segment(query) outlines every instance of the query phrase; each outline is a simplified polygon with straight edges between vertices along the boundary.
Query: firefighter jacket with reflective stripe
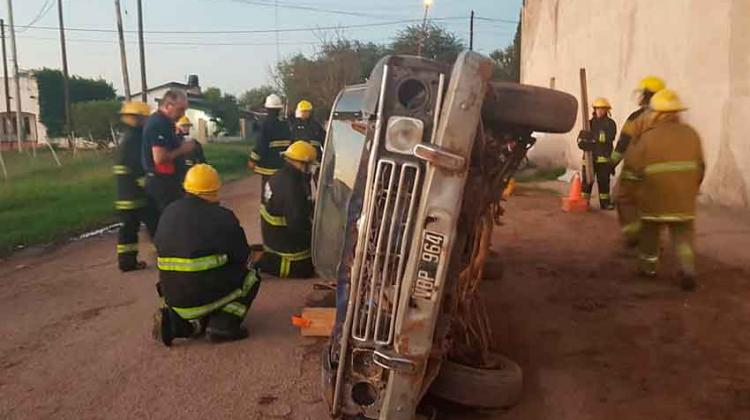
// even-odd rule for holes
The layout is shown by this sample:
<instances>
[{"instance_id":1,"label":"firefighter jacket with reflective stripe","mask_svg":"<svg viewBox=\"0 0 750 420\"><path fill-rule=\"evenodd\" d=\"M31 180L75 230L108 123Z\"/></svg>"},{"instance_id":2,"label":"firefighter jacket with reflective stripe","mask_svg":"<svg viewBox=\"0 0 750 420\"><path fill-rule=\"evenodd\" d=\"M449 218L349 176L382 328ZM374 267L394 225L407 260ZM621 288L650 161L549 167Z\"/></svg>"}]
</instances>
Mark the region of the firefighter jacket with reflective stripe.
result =
<instances>
[{"instance_id":1,"label":"firefighter jacket with reflective stripe","mask_svg":"<svg viewBox=\"0 0 750 420\"><path fill-rule=\"evenodd\" d=\"M292 142L288 122L282 121L272 115L264 120L258 140L250 155L250 159L255 162L256 166L254 172L259 174L268 176L272 175L283 166L284 161L281 155Z\"/></svg>"},{"instance_id":2,"label":"firefighter jacket with reflective stripe","mask_svg":"<svg viewBox=\"0 0 750 420\"><path fill-rule=\"evenodd\" d=\"M639 204L642 219L646 220L670 222L675 221L687 221L695 218L696 199L704 172L704 162L700 137L692 127L679 121L675 114L662 114L659 118L664 117L643 133L639 142L629 157L629 163L640 180L639 189Z\"/></svg>"},{"instance_id":3,"label":"firefighter jacket with reflective stripe","mask_svg":"<svg viewBox=\"0 0 750 420\"><path fill-rule=\"evenodd\" d=\"M617 144L614 151L611 156L612 163L616 165L623 159L631 143L637 140L642 130L642 120L647 111L647 107L642 107L630 114L625 123L623 124Z\"/></svg>"},{"instance_id":4,"label":"firefighter jacket with reflective stripe","mask_svg":"<svg viewBox=\"0 0 750 420\"><path fill-rule=\"evenodd\" d=\"M144 173L141 162L142 144L142 135L143 131L141 127L129 127L123 135L119 144L119 152L113 170L116 179L117 191L117 197L115 203L115 207L119 210L132 210L145 206L145 194L143 189Z\"/></svg>"},{"instance_id":5,"label":"firefighter jacket with reflective stripe","mask_svg":"<svg viewBox=\"0 0 750 420\"><path fill-rule=\"evenodd\" d=\"M305 259L310 257L310 251L312 224L312 204L310 198L309 176L287 164L285 164L268 182L263 193L261 208L261 223L262 233L266 250L276 253L292 261Z\"/></svg>"},{"instance_id":6,"label":"firefighter jacket with reflective stripe","mask_svg":"<svg viewBox=\"0 0 750 420\"><path fill-rule=\"evenodd\" d=\"M302 140L308 141L310 143L316 148L317 154L317 160L320 161L322 156L322 149L326 134L326 132L318 121L311 117L307 119L294 118L290 119L291 138L293 141Z\"/></svg>"},{"instance_id":7,"label":"firefighter jacket with reflective stripe","mask_svg":"<svg viewBox=\"0 0 750 420\"><path fill-rule=\"evenodd\" d=\"M247 266L250 250L243 230L234 214L217 203L212 203L189 194L168 206L160 218L154 242L158 251L159 288L168 306L186 308L203 306L217 301L242 288L243 282L248 272Z\"/></svg>"},{"instance_id":8,"label":"firefighter jacket with reflective stripe","mask_svg":"<svg viewBox=\"0 0 750 420\"><path fill-rule=\"evenodd\" d=\"M594 144L593 153L594 163L609 163L613 148L614 140L616 135L617 127L615 121L607 116L603 118L597 118L595 117L590 120L590 129L592 137L591 140Z\"/></svg>"}]
</instances>

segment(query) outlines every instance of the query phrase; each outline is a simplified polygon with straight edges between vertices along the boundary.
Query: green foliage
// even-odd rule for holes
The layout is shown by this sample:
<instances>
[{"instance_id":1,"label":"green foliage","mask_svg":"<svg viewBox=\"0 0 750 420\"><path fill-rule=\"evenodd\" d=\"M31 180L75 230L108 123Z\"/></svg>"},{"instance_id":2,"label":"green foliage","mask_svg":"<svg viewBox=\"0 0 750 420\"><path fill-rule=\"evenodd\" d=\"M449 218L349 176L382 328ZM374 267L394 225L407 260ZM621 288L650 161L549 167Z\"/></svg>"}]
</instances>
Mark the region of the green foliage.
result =
<instances>
[{"instance_id":1,"label":"green foliage","mask_svg":"<svg viewBox=\"0 0 750 420\"><path fill-rule=\"evenodd\" d=\"M117 216L113 206L115 195L115 183L111 169L114 157L112 152L79 151L75 158L70 152L58 152L64 166L58 168L47 150L39 150L36 158L23 154L9 153L4 155L8 168L10 181L0 183L0 235L0 255L5 255L20 247L56 241L117 221ZM246 168L248 143L211 143L203 146L207 159L219 172L225 182L240 178L248 173Z\"/></svg>"},{"instance_id":2,"label":"green foliage","mask_svg":"<svg viewBox=\"0 0 750 420\"><path fill-rule=\"evenodd\" d=\"M33 71L39 87L40 120L47 128L47 132L50 137L58 137L65 135L65 126L63 84L63 76L61 71L47 68ZM116 97L114 88L110 83L102 79L96 80L73 76L69 81L71 103L99 100L112 100Z\"/></svg>"},{"instance_id":3,"label":"green foliage","mask_svg":"<svg viewBox=\"0 0 750 420\"><path fill-rule=\"evenodd\" d=\"M341 38L324 42L317 53L312 58L299 54L280 62L275 69L274 78L279 91L284 92L290 105L294 105L301 99L311 100L318 118L325 119L329 115L332 103L338 93L344 86L365 82L376 64L384 56L390 54L416 54L418 44L426 33L423 55L437 60L452 63L465 47L456 35L435 24L428 24L423 32L421 25L410 26L399 33L392 45L383 45L370 42L353 41Z\"/></svg>"},{"instance_id":4,"label":"green foliage","mask_svg":"<svg viewBox=\"0 0 750 420\"><path fill-rule=\"evenodd\" d=\"M229 94L223 94L219 88L213 87L208 87L203 92L203 96L210 109L216 118L219 129L229 135L233 135L239 132L239 106L236 96Z\"/></svg>"},{"instance_id":5,"label":"green foliage","mask_svg":"<svg viewBox=\"0 0 750 420\"><path fill-rule=\"evenodd\" d=\"M402 30L397 34L396 38L391 47L394 54L403 54L416 55L420 44L423 40L422 56L438 61L453 64L458 56L465 48L464 44L456 35L437 25L429 22L423 29L422 25L411 25Z\"/></svg>"},{"instance_id":6,"label":"green foliage","mask_svg":"<svg viewBox=\"0 0 750 420\"><path fill-rule=\"evenodd\" d=\"M95 141L100 144L108 144L111 140L111 128L118 124L119 117L118 113L121 106L121 102L114 100L101 100L95 101L80 102L73 104L71 111L73 123L76 128L76 133L83 138L91 137Z\"/></svg>"},{"instance_id":7,"label":"green foliage","mask_svg":"<svg viewBox=\"0 0 750 420\"><path fill-rule=\"evenodd\" d=\"M520 63L521 41L521 26L519 22L517 28L513 43L502 50L499 49L492 52L489 57L495 61L496 67L494 78L498 80L520 82Z\"/></svg>"},{"instance_id":8,"label":"green foliage","mask_svg":"<svg viewBox=\"0 0 750 420\"><path fill-rule=\"evenodd\" d=\"M240 95L238 102L241 108L248 110L263 108L267 96L274 93L277 93L276 89L270 85L265 85L246 91Z\"/></svg>"}]
</instances>

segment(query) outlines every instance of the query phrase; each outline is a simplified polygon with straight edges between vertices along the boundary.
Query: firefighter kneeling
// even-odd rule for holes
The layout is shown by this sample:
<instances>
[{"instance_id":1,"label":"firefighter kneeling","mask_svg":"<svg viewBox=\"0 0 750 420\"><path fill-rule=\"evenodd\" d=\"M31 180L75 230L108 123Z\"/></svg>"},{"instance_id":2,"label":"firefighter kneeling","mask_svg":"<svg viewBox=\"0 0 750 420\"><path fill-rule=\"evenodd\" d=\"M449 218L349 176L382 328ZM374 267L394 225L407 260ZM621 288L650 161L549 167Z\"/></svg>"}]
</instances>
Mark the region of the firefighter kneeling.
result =
<instances>
[{"instance_id":1,"label":"firefighter kneeling","mask_svg":"<svg viewBox=\"0 0 750 420\"><path fill-rule=\"evenodd\" d=\"M264 244L264 253L259 264L262 271L278 277L307 278L314 276L314 269L311 257L312 205L310 185L310 175L312 166L317 159L316 149L307 141L296 141L282 153L286 163L276 174L272 176L264 188L260 210L261 218L261 227Z\"/></svg>"},{"instance_id":2,"label":"firefighter kneeling","mask_svg":"<svg viewBox=\"0 0 750 420\"><path fill-rule=\"evenodd\" d=\"M218 174L211 165L199 164L189 169L184 182L185 196L168 206L160 219L155 240L158 253L159 282L157 287L166 305L157 312L154 328L154 338L169 346L174 338L198 337L205 333L211 341L237 340L247 337L247 331L241 324L260 287L260 277L251 262L251 251L240 223L232 212L218 204L218 194L221 184Z\"/></svg>"}]
</instances>

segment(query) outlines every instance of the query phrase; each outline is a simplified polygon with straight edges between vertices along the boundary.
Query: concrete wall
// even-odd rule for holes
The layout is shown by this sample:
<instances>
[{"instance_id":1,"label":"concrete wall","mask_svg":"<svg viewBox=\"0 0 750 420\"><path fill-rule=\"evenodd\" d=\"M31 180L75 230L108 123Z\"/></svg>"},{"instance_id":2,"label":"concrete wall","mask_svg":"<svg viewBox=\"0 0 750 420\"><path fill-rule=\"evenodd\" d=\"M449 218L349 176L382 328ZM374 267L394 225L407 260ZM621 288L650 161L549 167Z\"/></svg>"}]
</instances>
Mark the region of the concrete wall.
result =
<instances>
[{"instance_id":1,"label":"concrete wall","mask_svg":"<svg viewBox=\"0 0 750 420\"><path fill-rule=\"evenodd\" d=\"M599 95L609 98L613 105L613 117L620 127L625 119L638 105L632 91L641 77L651 74L663 77L669 86L677 91L690 108L684 118L701 133L708 169L702 192L703 197L715 202L736 207L750 208L750 0L618 0L602 1L580 0L524 0L521 77L524 83L549 86L552 77L556 88L580 96L578 69L587 68L590 101ZM580 153L575 145L574 133L561 136L544 136L531 158L556 161L573 168L580 167Z\"/></svg>"}]
</instances>

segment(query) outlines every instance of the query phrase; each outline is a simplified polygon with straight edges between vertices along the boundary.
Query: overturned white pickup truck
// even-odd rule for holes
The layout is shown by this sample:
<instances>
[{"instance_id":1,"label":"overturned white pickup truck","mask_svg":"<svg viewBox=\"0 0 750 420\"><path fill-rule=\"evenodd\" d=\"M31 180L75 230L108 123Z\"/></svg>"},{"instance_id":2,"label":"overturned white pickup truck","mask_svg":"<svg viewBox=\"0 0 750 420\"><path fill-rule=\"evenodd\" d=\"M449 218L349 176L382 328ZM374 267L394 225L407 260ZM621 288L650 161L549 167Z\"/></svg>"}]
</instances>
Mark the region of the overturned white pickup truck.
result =
<instances>
[{"instance_id":1,"label":"overturned white pickup truck","mask_svg":"<svg viewBox=\"0 0 750 420\"><path fill-rule=\"evenodd\" d=\"M428 391L463 404L488 407L512 404L521 389L520 369L512 362L490 351L488 326L478 289L484 257L489 249L489 233L501 213L501 193L535 141L531 132L568 132L574 125L578 106L575 98L563 92L518 84L490 82L494 64L478 53L464 52L453 66L410 56L387 56L377 64L367 84L345 88L334 103L320 174L312 254L320 276L337 280L337 320L333 336L322 357L323 385L332 416L357 419L412 420L422 399Z\"/></svg>"}]
</instances>

